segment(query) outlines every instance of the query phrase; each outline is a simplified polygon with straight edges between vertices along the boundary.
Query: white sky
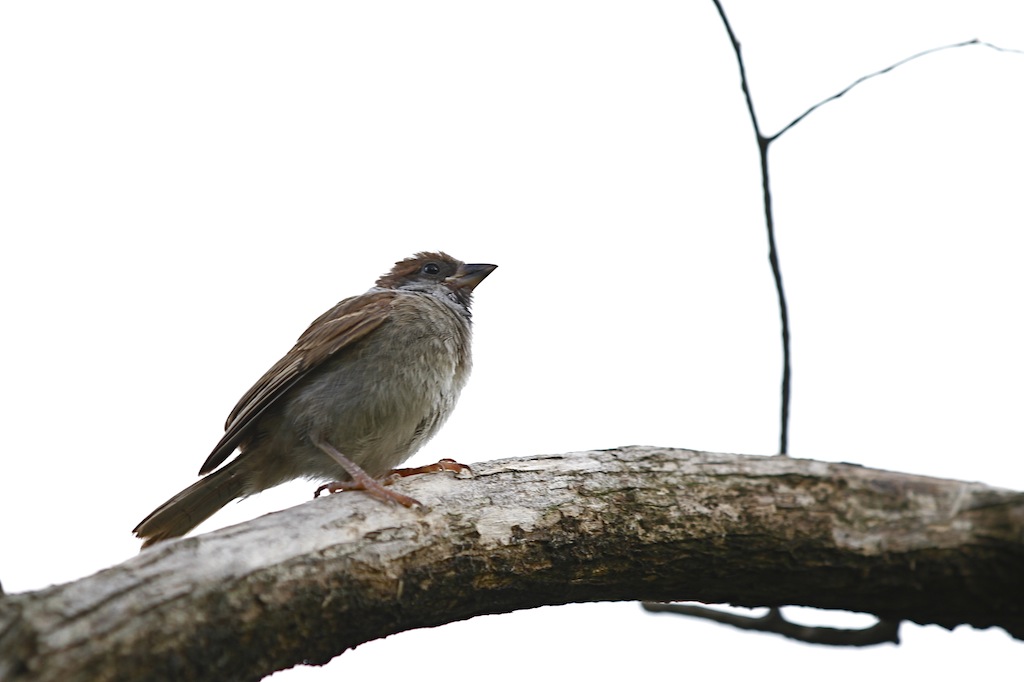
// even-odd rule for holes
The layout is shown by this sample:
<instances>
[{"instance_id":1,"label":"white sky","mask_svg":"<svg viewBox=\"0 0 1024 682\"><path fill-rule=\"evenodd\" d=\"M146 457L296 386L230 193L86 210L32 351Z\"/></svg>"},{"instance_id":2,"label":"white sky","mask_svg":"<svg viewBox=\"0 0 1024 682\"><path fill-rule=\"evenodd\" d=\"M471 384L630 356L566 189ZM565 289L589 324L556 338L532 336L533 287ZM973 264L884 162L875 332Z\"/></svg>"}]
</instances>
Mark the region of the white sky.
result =
<instances>
[{"instance_id":1,"label":"white sky","mask_svg":"<svg viewBox=\"0 0 1024 682\"><path fill-rule=\"evenodd\" d=\"M761 212L756 153L729 44L711 2L545 2L208 3L4 3L0 9L0 210L5 374L2 407L6 462L0 485L0 581L11 592L72 580L133 556L139 546L128 531L154 506L193 480L236 400L324 308L365 289L396 260L426 248L501 266L476 292L476 369L454 418L412 464L453 456L465 462L640 443L765 455L776 450L780 348ZM791 455L1024 488L1024 331L1021 324L1024 244L1024 56L973 47L933 55L865 84L787 133L772 149L778 239L791 308L794 361ZM903 626L903 646L857 651L822 649L696 622L643 615L635 604L598 604L483 618L368 644L335 660L327 670L290 670L274 680L413 674L420 681L584 677L594 680L688 674L713 665L717 675L761 680L893 678L900 673L993 679L1021 656L1021 645L1002 633ZM728 2L765 130L770 132L854 79L928 47L975 38L1024 49L1024 4L965 0L958 2ZM311 484L298 482L229 507L203 528L212 529L308 500Z\"/></svg>"}]
</instances>

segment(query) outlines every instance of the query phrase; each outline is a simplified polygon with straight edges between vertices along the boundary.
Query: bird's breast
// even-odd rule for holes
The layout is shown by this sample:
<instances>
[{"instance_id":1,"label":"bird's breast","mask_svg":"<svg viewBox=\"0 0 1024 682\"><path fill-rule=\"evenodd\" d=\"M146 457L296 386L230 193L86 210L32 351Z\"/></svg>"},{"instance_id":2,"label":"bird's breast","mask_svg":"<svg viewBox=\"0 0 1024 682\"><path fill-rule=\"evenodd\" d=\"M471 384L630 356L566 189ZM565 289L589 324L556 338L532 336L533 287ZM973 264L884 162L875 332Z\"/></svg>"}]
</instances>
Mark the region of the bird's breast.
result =
<instances>
[{"instance_id":1,"label":"bird's breast","mask_svg":"<svg viewBox=\"0 0 1024 682\"><path fill-rule=\"evenodd\" d=\"M372 333L313 372L290 393L286 414L300 436L314 431L324 436L336 447L372 475L381 475L401 464L435 434L453 410L471 367L469 321L429 295L413 295L397 300L389 319Z\"/></svg>"}]
</instances>

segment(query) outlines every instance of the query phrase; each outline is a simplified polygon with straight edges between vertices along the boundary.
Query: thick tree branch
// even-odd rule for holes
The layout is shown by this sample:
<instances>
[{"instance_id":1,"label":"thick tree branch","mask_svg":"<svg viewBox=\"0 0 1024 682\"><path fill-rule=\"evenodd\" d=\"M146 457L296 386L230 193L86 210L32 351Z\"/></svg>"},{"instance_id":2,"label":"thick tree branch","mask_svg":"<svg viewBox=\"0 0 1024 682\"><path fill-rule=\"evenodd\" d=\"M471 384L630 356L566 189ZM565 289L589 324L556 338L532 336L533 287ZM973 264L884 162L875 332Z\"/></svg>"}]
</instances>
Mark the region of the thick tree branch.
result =
<instances>
[{"instance_id":1,"label":"thick tree branch","mask_svg":"<svg viewBox=\"0 0 1024 682\"><path fill-rule=\"evenodd\" d=\"M405 630L547 604L605 600L690 600L753 606L801 605L869 612L887 620L1002 628L1024 639L1024 494L968 483L781 457L754 457L654 448L628 448L475 464L473 479L457 480L443 473L404 479L395 485L429 505L421 510L391 507L357 493L335 495L202 536L166 542L112 568L75 582L0 599L0 680L252 679L302 662L323 663L357 644Z\"/></svg>"}]
</instances>

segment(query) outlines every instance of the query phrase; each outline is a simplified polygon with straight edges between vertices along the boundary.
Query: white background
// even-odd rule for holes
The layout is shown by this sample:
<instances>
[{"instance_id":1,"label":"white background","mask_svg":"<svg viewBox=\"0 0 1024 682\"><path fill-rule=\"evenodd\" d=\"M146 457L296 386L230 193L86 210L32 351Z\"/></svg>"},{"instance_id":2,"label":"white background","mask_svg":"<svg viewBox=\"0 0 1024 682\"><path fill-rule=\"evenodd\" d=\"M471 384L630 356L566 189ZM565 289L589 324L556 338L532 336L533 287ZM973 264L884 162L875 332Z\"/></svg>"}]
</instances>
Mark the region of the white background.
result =
<instances>
[{"instance_id":1,"label":"white background","mask_svg":"<svg viewBox=\"0 0 1024 682\"><path fill-rule=\"evenodd\" d=\"M133 556L139 545L128 532L151 508L192 481L235 401L325 308L370 286L394 261L424 249L444 249L462 259L501 265L476 292L475 373L449 425L411 463L453 456L465 462L640 443L766 455L775 452L781 352L760 202L756 151L731 49L711 2L544 2L6 3L0 9L0 187L4 461L0 485L0 579L9 593L72 580ZM1020 323L1024 285L1024 55L972 47L934 54L865 84L789 131L771 151L779 245L791 307L794 361L791 455L1024 488L1024 332ZM898 675L995 678L1021 658L1022 646L1000 631L902 627L903 644L858 651L817 648L695 621L644 615L636 604L598 604L536 610L399 635L349 652L326 668L285 672L280 680L414 677L419 680L688 677L706 665L728 679L892 679ZM1024 7L1018 2L728 2L767 133L855 79L923 49L973 38L1024 48ZM208 530L308 500L311 484L299 481L229 507L203 527Z\"/></svg>"}]
</instances>

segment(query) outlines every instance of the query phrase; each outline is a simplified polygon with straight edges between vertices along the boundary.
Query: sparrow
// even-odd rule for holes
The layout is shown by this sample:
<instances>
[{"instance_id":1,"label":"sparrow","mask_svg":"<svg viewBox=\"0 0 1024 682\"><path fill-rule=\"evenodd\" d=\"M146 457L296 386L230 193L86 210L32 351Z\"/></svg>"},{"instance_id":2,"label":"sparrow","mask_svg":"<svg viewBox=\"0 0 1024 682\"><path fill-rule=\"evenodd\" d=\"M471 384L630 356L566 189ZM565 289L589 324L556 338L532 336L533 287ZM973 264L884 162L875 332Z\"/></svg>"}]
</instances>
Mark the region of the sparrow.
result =
<instances>
[{"instance_id":1,"label":"sparrow","mask_svg":"<svg viewBox=\"0 0 1024 682\"><path fill-rule=\"evenodd\" d=\"M498 266L490 264L466 264L442 252L422 252L398 262L365 293L344 299L314 321L293 347L246 392L227 418L224 434L198 472L203 478L163 503L134 528L135 535L144 540L143 548L163 540L182 536L230 502L297 478L331 481L316 490L314 497L324 491L363 490L378 498L413 507L418 502L385 486L394 476L431 470L469 469L449 459L420 469L395 470L433 436L451 414L471 369L471 301L474 288ZM237 448L238 456L223 465Z\"/></svg>"}]
</instances>

